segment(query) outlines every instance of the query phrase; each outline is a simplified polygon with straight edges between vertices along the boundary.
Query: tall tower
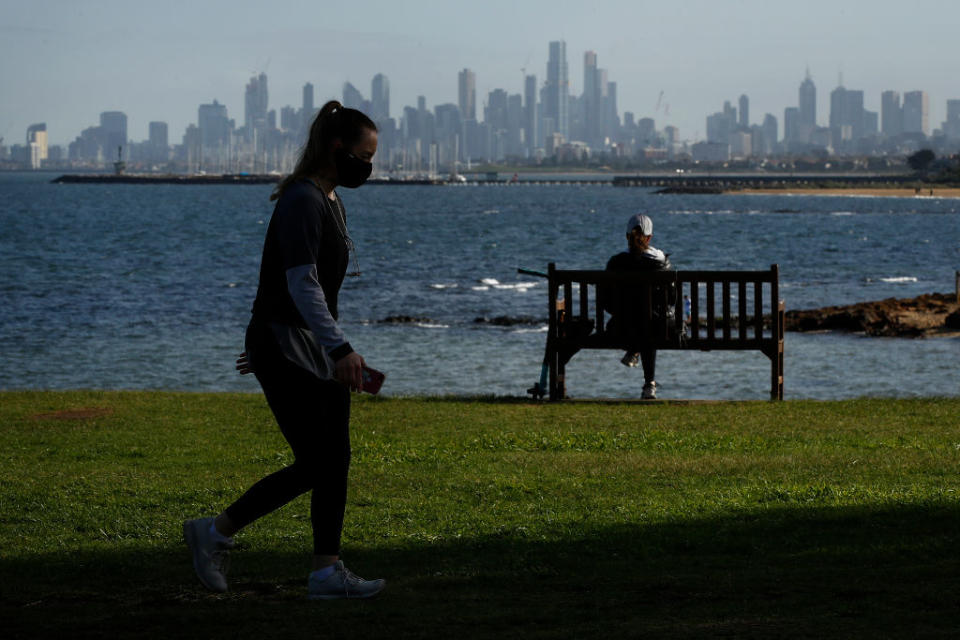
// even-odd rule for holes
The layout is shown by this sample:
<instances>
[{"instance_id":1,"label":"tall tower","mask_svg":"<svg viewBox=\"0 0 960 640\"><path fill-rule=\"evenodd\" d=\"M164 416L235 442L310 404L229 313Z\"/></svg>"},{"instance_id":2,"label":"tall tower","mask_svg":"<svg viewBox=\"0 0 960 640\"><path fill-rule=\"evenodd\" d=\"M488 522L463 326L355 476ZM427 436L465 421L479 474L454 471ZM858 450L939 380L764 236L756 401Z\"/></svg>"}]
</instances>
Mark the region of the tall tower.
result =
<instances>
[{"instance_id":1,"label":"tall tower","mask_svg":"<svg viewBox=\"0 0 960 640\"><path fill-rule=\"evenodd\" d=\"M565 40L549 42L549 54L547 66L546 90L544 110L545 117L553 118L555 132L559 133L565 137L569 136L569 123L568 119L569 101L569 80Z\"/></svg>"},{"instance_id":2,"label":"tall tower","mask_svg":"<svg viewBox=\"0 0 960 640\"><path fill-rule=\"evenodd\" d=\"M105 142L106 147L104 151L107 158L113 157L116 152L118 147L125 147L127 143L127 117L125 113L117 111L110 111L100 113L100 125L104 132Z\"/></svg>"},{"instance_id":3,"label":"tall tower","mask_svg":"<svg viewBox=\"0 0 960 640\"><path fill-rule=\"evenodd\" d=\"M379 73L373 77L371 93L371 117L376 122L386 121L389 117L389 80L384 74Z\"/></svg>"},{"instance_id":4,"label":"tall tower","mask_svg":"<svg viewBox=\"0 0 960 640\"><path fill-rule=\"evenodd\" d=\"M48 159L48 143L46 123L40 123L29 126L26 133L26 145L29 152L29 163L32 169L36 169L40 168L44 160Z\"/></svg>"},{"instance_id":5,"label":"tall tower","mask_svg":"<svg viewBox=\"0 0 960 640\"><path fill-rule=\"evenodd\" d=\"M592 146L596 145L601 136L601 108L600 75L597 65L597 54L593 51L586 51L584 55L584 74L582 100L583 106L582 123L583 133L587 142Z\"/></svg>"},{"instance_id":6,"label":"tall tower","mask_svg":"<svg viewBox=\"0 0 960 640\"><path fill-rule=\"evenodd\" d=\"M148 142L150 151L149 154L152 162L167 162L169 151L168 134L168 126L166 122L158 121L151 121L148 126L149 135Z\"/></svg>"},{"instance_id":7,"label":"tall tower","mask_svg":"<svg viewBox=\"0 0 960 640\"><path fill-rule=\"evenodd\" d=\"M202 152L206 153L215 150L221 150L227 147L230 141L230 125L226 106L221 104L216 99L210 104L201 104L198 108L198 126L200 133L200 143Z\"/></svg>"},{"instance_id":8,"label":"tall tower","mask_svg":"<svg viewBox=\"0 0 960 640\"><path fill-rule=\"evenodd\" d=\"M314 86L308 82L303 86L302 99L302 109L304 114L304 118L311 118L314 108Z\"/></svg>"},{"instance_id":9,"label":"tall tower","mask_svg":"<svg viewBox=\"0 0 960 640\"><path fill-rule=\"evenodd\" d=\"M927 136L929 129L929 98L927 93L923 91L913 91L904 93L903 108L903 131L906 133L921 133Z\"/></svg>"},{"instance_id":10,"label":"tall tower","mask_svg":"<svg viewBox=\"0 0 960 640\"><path fill-rule=\"evenodd\" d=\"M257 76L252 77L246 86L245 99L244 124L249 141L253 136L253 129L266 126L268 105L267 77L265 73L261 73Z\"/></svg>"},{"instance_id":11,"label":"tall tower","mask_svg":"<svg viewBox=\"0 0 960 640\"><path fill-rule=\"evenodd\" d=\"M476 88L475 73L465 67L458 75L458 103L461 113L461 117L465 120L476 120Z\"/></svg>"},{"instance_id":12,"label":"tall tower","mask_svg":"<svg viewBox=\"0 0 960 640\"><path fill-rule=\"evenodd\" d=\"M800 85L798 93L799 119L799 123L808 125L812 128L816 126L816 88L811 78L809 69L807 69L805 78Z\"/></svg>"},{"instance_id":13,"label":"tall tower","mask_svg":"<svg viewBox=\"0 0 960 640\"><path fill-rule=\"evenodd\" d=\"M343 96L342 103L344 107L362 110L363 108L364 99L360 91L348 81L343 84Z\"/></svg>"},{"instance_id":14,"label":"tall tower","mask_svg":"<svg viewBox=\"0 0 960 640\"><path fill-rule=\"evenodd\" d=\"M929 123L930 117L930 99L926 91L907 91L903 96L903 133L921 133L925 136L930 129Z\"/></svg>"},{"instance_id":15,"label":"tall tower","mask_svg":"<svg viewBox=\"0 0 960 640\"><path fill-rule=\"evenodd\" d=\"M749 99L747 95L743 94L739 97L739 127L745 129L749 129Z\"/></svg>"},{"instance_id":16,"label":"tall tower","mask_svg":"<svg viewBox=\"0 0 960 640\"><path fill-rule=\"evenodd\" d=\"M529 153L531 153L542 144L539 141L537 115L538 110L537 99L537 84L535 75L525 75L524 108L524 127L525 145Z\"/></svg>"},{"instance_id":17,"label":"tall tower","mask_svg":"<svg viewBox=\"0 0 960 640\"><path fill-rule=\"evenodd\" d=\"M886 136L894 137L903 132L903 112L901 104L900 92L888 90L881 93L881 132Z\"/></svg>"}]
</instances>

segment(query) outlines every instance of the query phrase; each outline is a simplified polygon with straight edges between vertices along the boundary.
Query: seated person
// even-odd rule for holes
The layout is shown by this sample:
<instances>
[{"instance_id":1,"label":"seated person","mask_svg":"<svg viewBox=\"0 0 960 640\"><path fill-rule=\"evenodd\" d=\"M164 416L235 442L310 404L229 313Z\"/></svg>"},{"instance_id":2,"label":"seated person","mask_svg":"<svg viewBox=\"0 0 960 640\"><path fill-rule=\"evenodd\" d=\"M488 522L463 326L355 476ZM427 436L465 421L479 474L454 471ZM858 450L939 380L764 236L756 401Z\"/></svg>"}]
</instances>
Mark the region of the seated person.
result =
<instances>
[{"instance_id":1,"label":"seated person","mask_svg":"<svg viewBox=\"0 0 960 640\"><path fill-rule=\"evenodd\" d=\"M642 393L644 399L656 398L655 364L656 352L649 339L651 327L647 296L639 295L634 291L629 293L613 288L603 292L603 308L612 316L607 329L621 340L626 353L621 361L625 366L636 367L638 358L642 364L645 382ZM667 253L650 246L653 230L653 222L647 215L637 214L628 219L626 235L629 250L612 256L606 266L606 271L623 271L627 272L668 270L672 268ZM673 303L667 299L667 304Z\"/></svg>"}]
</instances>

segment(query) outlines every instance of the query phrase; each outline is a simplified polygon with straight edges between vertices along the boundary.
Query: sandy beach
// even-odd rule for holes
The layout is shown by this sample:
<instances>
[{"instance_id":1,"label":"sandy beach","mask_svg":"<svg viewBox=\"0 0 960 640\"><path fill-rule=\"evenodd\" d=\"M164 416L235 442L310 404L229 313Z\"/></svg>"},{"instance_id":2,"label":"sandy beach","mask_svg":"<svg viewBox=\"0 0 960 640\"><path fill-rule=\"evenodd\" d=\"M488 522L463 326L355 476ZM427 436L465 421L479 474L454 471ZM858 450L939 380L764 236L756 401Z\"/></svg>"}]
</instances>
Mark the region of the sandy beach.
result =
<instances>
[{"instance_id":1,"label":"sandy beach","mask_svg":"<svg viewBox=\"0 0 960 640\"><path fill-rule=\"evenodd\" d=\"M730 194L785 195L848 196L893 197L915 197L956 198L960 197L960 188L953 187L931 188L924 188L919 191L913 188L842 188L794 187L782 188L749 188L728 190L723 193Z\"/></svg>"}]
</instances>

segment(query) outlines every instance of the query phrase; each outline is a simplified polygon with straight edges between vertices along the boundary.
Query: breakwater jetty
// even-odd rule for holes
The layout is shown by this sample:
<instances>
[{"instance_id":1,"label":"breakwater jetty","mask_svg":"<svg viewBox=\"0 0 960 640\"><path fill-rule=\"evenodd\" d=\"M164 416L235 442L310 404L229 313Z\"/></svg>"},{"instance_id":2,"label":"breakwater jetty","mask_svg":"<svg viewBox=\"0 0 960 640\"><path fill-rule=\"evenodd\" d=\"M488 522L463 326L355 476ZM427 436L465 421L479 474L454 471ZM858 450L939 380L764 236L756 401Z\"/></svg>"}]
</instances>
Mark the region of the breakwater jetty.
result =
<instances>
[{"instance_id":1,"label":"breakwater jetty","mask_svg":"<svg viewBox=\"0 0 960 640\"><path fill-rule=\"evenodd\" d=\"M658 189L658 193L721 193L750 189L780 189L801 188L805 189L874 187L879 188L927 188L926 184L914 174L855 173L739 173L655 172L624 175L590 174L535 174L531 175L515 174L509 178L501 178L499 173L491 172L470 177L440 178L419 177L411 178L377 177L369 180L367 184L397 186L438 186L461 185L489 186L508 185L532 186L541 185L558 185L636 187ZM62 175L50 181L55 183L116 184L168 184L191 185L224 184L266 184L279 182L283 176L279 174L215 174L84 173Z\"/></svg>"},{"instance_id":2,"label":"breakwater jetty","mask_svg":"<svg viewBox=\"0 0 960 640\"><path fill-rule=\"evenodd\" d=\"M66 174L53 179L52 183L114 184L173 184L190 185L213 184L266 184L279 182L282 176L273 174L109 174L89 173L87 174Z\"/></svg>"},{"instance_id":3,"label":"breakwater jetty","mask_svg":"<svg viewBox=\"0 0 960 640\"><path fill-rule=\"evenodd\" d=\"M719 193L744 189L769 188L852 188L861 186L896 187L919 185L923 181L913 174L893 174L868 172L848 173L757 173L753 172L733 173L714 173L678 172L671 174L647 174L619 175L612 178L612 186L658 188L664 193Z\"/></svg>"}]
</instances>

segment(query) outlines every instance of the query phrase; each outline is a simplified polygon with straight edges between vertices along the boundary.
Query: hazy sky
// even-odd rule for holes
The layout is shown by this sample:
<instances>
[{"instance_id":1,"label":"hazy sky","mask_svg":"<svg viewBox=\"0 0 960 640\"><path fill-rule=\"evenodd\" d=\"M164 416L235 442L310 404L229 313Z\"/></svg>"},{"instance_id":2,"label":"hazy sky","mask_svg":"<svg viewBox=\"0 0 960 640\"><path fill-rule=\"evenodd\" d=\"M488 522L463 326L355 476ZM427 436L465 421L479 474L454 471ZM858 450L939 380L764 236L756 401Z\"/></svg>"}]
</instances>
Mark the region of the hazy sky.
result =
<instances>
[{"instance_id":1,"label":"hazy sky","mask_svg":"<svg viewBox=\"0 0 960 640\"><path fill-rule=\"evenodd\" d=\"M492 88L522 94L522 67L543 85L549 40L566 40L572 94L582 93L584 51L596 51L599 65L618 86L618 110L656 119L657 126L678 125L682 139L704 138L706 116L745 93L751 98L751 123L772 112L782 126L784 107L797 105L797 89L808 66L818 89L818 122L827 122L829 97L842 70L845 87L865 90L865 107L879 112L881 90L926 90L930 95L930 130L945 118L945 100L960 97L957 32L960 27L960 0L793 0L576 0L484 0L477 2L426 0L307 1L133 0L0 0L0 135L6 144L23 143L28 125L46 121L51 144L69 143L86 127L98 124L100 111L119 110L127 113L130 139L145 140L149 120L163 120L170 125L170 143L179 143L186 125L197 121L197 105L216 99L228 107L228 115L242 125L244 88L253 72L267 71L271 109L300 104L303 83L315 84L317 104L342 94L342 82L351 81L369 99L371 78L380 71L390 78L392 116L424 94L428 106L457 101L457 72L466 66L476 72L478 108Z\"/></svg>"}]
</instances>

